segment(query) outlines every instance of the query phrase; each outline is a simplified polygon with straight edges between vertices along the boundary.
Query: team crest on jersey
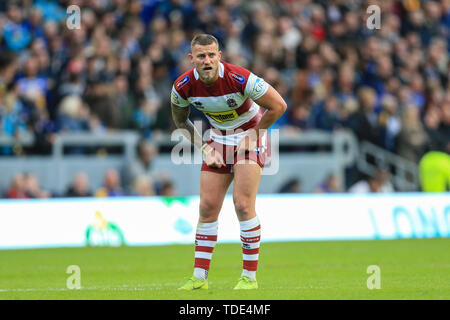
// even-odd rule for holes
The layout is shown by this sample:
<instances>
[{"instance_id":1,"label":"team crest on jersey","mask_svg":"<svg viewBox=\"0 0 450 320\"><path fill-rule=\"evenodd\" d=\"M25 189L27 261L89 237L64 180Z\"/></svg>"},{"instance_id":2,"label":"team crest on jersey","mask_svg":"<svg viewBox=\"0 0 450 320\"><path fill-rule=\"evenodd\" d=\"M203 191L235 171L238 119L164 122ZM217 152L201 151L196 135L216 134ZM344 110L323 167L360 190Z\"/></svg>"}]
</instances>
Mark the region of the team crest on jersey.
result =
<instances>
[{"instance_id":1,"label":"team crest on jersey","mask_svg":"<svg viewBox=\"0 0 450 320\"><path fill-rule=\"evenodd\" d=\"M232 71L230 72L229 73L229 74L233 79L242 84L245 82L245 77L239 74Z\"/></svg>"},{"instance_id":2,"label":"team crest on jersey","mask_svg":"<svg viewBox=\"0 0 450 320\"><path fill-rule=\"evenodd\" d=\"M235 108L237 105L237 103L235 99L231 98L230 98L226 100L226 102L228 105L228 107L233 108Z\"/></svg>"},{"instance_id":3,"label":"team crest on jersey","mask_svg":"<svg viewBox=\"0 0 450 320\"><path fill-rule=\"evenodd\" d=\"M186 76L178 82L176 86L177 88L178 89L179 89L184 86L187 82L189 82L190 79L189 76Z\"/></svg>"}]
</instances>

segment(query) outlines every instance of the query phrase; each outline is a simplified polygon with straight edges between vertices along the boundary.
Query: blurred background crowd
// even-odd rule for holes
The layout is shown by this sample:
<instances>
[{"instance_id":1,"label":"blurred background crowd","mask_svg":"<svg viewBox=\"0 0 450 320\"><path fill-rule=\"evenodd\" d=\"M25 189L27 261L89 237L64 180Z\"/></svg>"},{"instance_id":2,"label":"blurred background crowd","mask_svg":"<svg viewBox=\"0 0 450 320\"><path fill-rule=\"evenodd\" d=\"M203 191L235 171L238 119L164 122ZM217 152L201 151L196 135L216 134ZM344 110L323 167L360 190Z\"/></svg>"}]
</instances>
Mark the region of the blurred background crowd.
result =
<instances>
[{"instance_id":1,"label":"blurred background crowd","mask_svg":"<svg viewBox=\"0 0 450 320\"><path fill-rule=\"evenodd\" d=\"M359 0L281 0L277 1L209 0L60 0L0 1L0 135L15 136L26 130L35 136L35 144L28 148L0 146L0 156L41 155L49 154L56 134L63 132L101 132L125 129L139 131L144 141L171 132L174 128L171 118L169 97L173 80L191 67L187 55L193 35L197 33L211 33L218 39L225 61L245 67L262 77L280 93L288 104L288 110L273 127L293 136L310 129L332 131L348 128L360 139L369 141L416 163L430 150L450 153L450 1L394 0L373 1ZM132 194L175 194L169 180L161 179L149 186L147 181L136 179L121 183L120 174L111 169L105 176L105 190L89 190L87 177L81 173L77 175L67 195L121 195L128 185L135 184ZM4 197L36 197L51 196L50 192L40 190L33 174L17 175ZM381 28L372 30L365 25L368 17L366 10L371 3L381 7ZM81 29L69 29L66 24L68 5L78 5L81 9ZM318 192L332 192L333 176L318 187ZM290 182L280 191L301 189L298 182ZM148 171L150 164L140 161L141 171ZM192 119L202 119L202 114L192 110Z\"/></svg>"}]
</instances>

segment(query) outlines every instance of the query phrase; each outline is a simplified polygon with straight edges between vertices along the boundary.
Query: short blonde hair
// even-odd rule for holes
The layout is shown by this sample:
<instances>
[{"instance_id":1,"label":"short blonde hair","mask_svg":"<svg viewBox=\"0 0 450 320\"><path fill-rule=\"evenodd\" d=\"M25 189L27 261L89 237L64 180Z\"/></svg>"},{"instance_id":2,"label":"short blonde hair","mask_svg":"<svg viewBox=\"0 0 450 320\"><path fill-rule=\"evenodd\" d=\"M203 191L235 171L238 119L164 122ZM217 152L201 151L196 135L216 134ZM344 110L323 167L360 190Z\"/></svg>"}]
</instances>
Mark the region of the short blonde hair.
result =
<instances>
[{"instance_id":1,"label":"short blonde hair","mask_svg":"<svg viewBox=\"0 0 450 320\"><path fill-rule=\"evenodd\" d=\"M195 36L194 37L191 42L191 51L194 46L198 44L199 45L209 45L215 43L219 46L218 40L212 35L208 34L199 34Z\"/></svg>"}]
</instances>

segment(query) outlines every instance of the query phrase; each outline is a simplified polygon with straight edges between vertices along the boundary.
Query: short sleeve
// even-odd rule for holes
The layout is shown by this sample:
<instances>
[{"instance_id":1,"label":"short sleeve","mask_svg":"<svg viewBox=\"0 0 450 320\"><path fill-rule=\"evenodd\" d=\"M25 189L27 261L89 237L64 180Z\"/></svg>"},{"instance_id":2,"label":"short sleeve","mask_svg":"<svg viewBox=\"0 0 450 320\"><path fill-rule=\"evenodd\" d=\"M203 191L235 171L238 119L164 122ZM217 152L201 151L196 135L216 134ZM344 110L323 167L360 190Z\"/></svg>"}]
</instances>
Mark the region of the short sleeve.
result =
<instances>
[{"instance_id":1,"label":"short sleeve","mask_svg":"<svg viewBox=\"0 0 450 320\"><path fill-rule=\"evenodd\" d=\"M171 92L171 103L180 107L188 107L190 104L188 100L183 99L173 86Z\"/></svg>"},{"instance_id":2,"label":"short sleeve","mask_svg":"<svg viewBox=\"0 0 450 320\"><path fill-rule=\"evenodd\" d=\"M252 73L250 73L244 92L246 96L247 96L253 100L256 100L262 97L267 91L269 87L268 83L264 81L265 80L259 77L258 77Z\"/></svg>"}]
</instances>

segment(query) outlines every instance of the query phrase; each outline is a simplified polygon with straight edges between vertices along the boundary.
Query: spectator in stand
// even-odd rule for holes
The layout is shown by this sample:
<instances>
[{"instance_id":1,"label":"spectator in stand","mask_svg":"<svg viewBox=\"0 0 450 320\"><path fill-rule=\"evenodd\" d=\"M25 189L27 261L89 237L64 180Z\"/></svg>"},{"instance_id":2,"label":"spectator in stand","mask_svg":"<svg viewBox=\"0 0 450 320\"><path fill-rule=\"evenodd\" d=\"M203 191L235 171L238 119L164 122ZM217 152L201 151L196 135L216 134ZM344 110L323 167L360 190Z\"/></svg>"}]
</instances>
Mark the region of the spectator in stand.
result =
<instances>
[{"instance_id":1,"label":"spectator in stand","mask_svg":"<svg viewBox=\"0 0 450 320\"><path fill-rule=\"evenodd\" d=\"M57 123L51 119L48 110L44 108L39 108L34 111L31 117L29 124L32 129L36 139L34 146L31 148L30 153L37 154L48 154L51 152L54 141L59 128Z\"/></svg>"},{"instance_id":2,"label":"spectator in stand","mask_svg":"<svg viewBox=\"0 0 450 320\"><path fill-rule=\"evenodd\" d=\"M421 158L425 153L428 147L429 142L429 138L420 119L420 111L417 105L413 104L409 104L403 113L402 120L402 126L398 138L398 151L399 155L417 164Z\"/></svg>"},{"instance_id":3,"label":"spectator in stand","mask_svg":"<svg viewBox=\"0 0 450 320\"><path fill-rule=\"evenodd\" d=\"M125 167L124 173L123 173L125 185L127 190L131 190L135 181L139 177L147 177L147 180L152 182L157 181L156 176L156 172L153 163L154 158L156 157L158 153L156 147L147 141L142 139L138 146L138 158L131 164Z\"/></svg>"},{"instance_id":4,"label":"spectator in stand","mask_svg":"<svg viewBox=\"0 0 450 320\"><path fill-rule=\"evenodd\" d=\"M104 124L108 128L118 128L120 120L120 111L113 102L113 88L112 79L105 69L105 59L99 56L89 57L87 64L87 84L85 94L85 100L90 109L91 113L97 116Z\"/></svg>"},{"instance_id":5,"label":"spectator in stand","mask_svg":"<svg viewBox=\"0 0 450 320\"><path fill-rule=\"evenodd\" d=\"M373 175L367 176L350 187L348 191L350 193L391 193L395 191L393 186L390 180L390 175L387 169L378 168Z\"/></svg>"},{"instance_id":6,"label":"spectator in stand","mask_svg":"<svg viewBox=\"0 0 450 320\"><path fill-rule=\"evenodd\" d=\"M381 184L376 177L372 176L369 176L359 181L350 187L348 191L350 193L379 193L381 189Z\"/></svg>"},{"instance_id":7,"label":"spectator in stand","mask_svg":"<svg viewBox=\"0 0 450 320\"><path fill-rule=\"evenodd\" d=\"M25 187L26 191L25 191L29 198L49 198L51 197L51 193L49 191L41 189L39 182L35 174L31 173L26 173L24 176Z\"/></svg>"},{"instance_id":8,"label":"spectator in stand","mask_svg":"<svg viewBox=\"0 0 450 320\"><path fill-rule=\"evenodd\" d=\"M434 106L430 106L425 113L424 118L424 127L427 134L431 139L429 147L432 150L440 151L444 151L446 146L450 140L450 136L447 136L440 130L442 122L441 115L441 108Z\"/></svg>"},{"instance_id":9,"label":"spectator in stand","mask_svg":"<svg viewBox=\"0 0 450 320\"><path fill-rule=\"evenodd\" d=\"M358 111L352 114L349 120L352 129L360 140L366 140L375 144L381 145L380 138L380 132L378 119L378 115L376 111L376 92L373 88L367 87L361 87L358 92L359 103L360 107Z\"/></svg>"},{"instance_id":10,"label":"spectator in stand","mask_svg":"<svg viewBox=\"0 0 450 320\"><path fill-rule=\"evenodd\" d=\"M89 130L89 110L83 103L80 97L76 95L71 95L63 98L59 106L58 111L58 121L60 125L60 131L65 132L80 132Z\"/></svg>"},{"instance_id":11,"label":"spectator in stand","mask_svg":"<svg viewBox=\"0 0 450 320\"><path fill-rule=\"evenodd\" d=\"M153 181L147 176L138 176L135 180L133 184L133 188L131 194L138 196L154 196L155 194L154 186L153 185Z\"/></svg>"},{"instance_id":12,"label":"spectator in stand","mask_svg":"<svg viewBox=\"0 0 450 320\"><path fill-rule=\"evenodd\" d=\"M393 185L391 181L391 175L388 169L381 167L379 168L378 168L376 172L377 178L380 182L381 185L380 192L385 193L391 193L395 192L394 186Z\"/></svg>"},{"instance_id":13,"label":"spectator in stand","mask_svg":"<svg viewBox=\"0 0 450 320\"><path fill-rule=\"evenodd\" d=\"M83 72L84 66L84 60L80 56L69 61L66 72L68 72L61 77L67 78L58 86L58 100L60 100L66 96L76 95L81 97L85 90L85 81Z\"/></svg>"},{"instance_id":14,"label":"spectator in stand","mask_svg":"<svg viewBox=\"0 0 450 320\"><path fill-rule=\"evenodd\" d=\"M138 129L144 139L148 139L151 138L151 127L156 123L157 112L160 107L160 103L156 100L142 100L140 104L138 109L135 111L134 116L135 127Z\"/></svg>"},{"instance_id":15,"label":"spectator in stand","mask_svg":"<svg viewBox=\"0 0 450 320\"><path fill-rule=\"evenodd\" d=\"M295 178L294 178L292 179L291 179L287 182L280 188L279 193L301 193L301 183L299 179Z\"/></svg>"},{"instance_id":16,"label":"spectator in stand","mask_svg":"<svg viewBox=\"0 0 450 320\"><path fill-rule=\"evenodd\" d=\"M89 185L89 180L87 174L83 172L78 172L74 177L74 178L71 184L67 190L64 195L66 197L91 197L92 195Z\"/></svg>"},{"instance_id":17,"label":"spectator in stand","mask_svg":"<svg viewBox=\"0 0 450 320\"><path fill-rule=\"evenodd\" d=\"M158 195L172 197L176 196L176 190L174 185L173 182L169 181L164 181L166 182L163 182L161 187L160 194Z\"/></svg>"},{"instance_id":18,"label":"spectator in stand","mask_svg":"<svg viewBox=\"0 0 450 320\"><path fill-rule=\"evenodd\" d=\"M7 92L7 86L10 85L13 80L18 67L17 58L14 53L6 52L0 52L0 94L3 95Z\"/></svg>"},{"instance_id":19,"label":"spectator in stand","mask_svg":"<svg viewBox=\"0 0 450 320\"><path fill-rule=\"evenodd\" d=\"M8 87L9 91L6 92L0 101L0 134L12 137L16 137L28 130L28 126L27 125L28 119L24 104L22 102L19 97L17 84L12 83ZM0 154L7 155L20 154L23 150L17 144L16 147L8 146L4 146L0 147Z\"/></svg>"},{"instance_id":20,"label":"spectator in stand","mask_svg":"<svg viewBox=\"0 0 450 320\"><path fill-rule=\"evenodd\" d=\"M381 111L379 115L379 122L381 138L381 142L384 147L389 151L394 152L396 151L396 144L398 135L401 129L401 121L397 106L398 105L397 100L394 96L390 95L385 95L383 98L381 103L382 107Z\"/></svg>"},{"instance_id":21,"label":"spectator in stand","mask_svg":"<svg viewBox=\"0 0 450 320\"><path fill-rule=\"evenodd\" d=\"M119 110L120 118L119 124L119 128L124 129L132 129L133 125L134 101L132 96L129 92L128 85L128 81L126 75L116 75L114 82L114 94L113 101L114 105L113 108L117 108Z\"/></svg>"},{"instance_id":22,"label":"spectator in stand","mask_svg":"<svg viewBox=\"0 0 450 320\"><path fill-rule=\"evenodd\" d=\"M24 174L20 173L16 173L13 178L10 186L8 190L7 189L6 197L12 199L26 199L30 198L26 191L26 183Z\"/></svg>"},{"instance_id":23,"label":"spectator in stand","mask_svg":"<svg viewBox=\"0 0 450 320\"><path fill-rule=\"evenodd\" d=\"M120 181L120 177L118 171L115 169L108 169L105 174L104 179L104 186L95 191L95 197L113 197L124 196L125 194L121 185Z\"/></svg>"},{"instance_id":24,"label":"spectator in stand","mask_svg":"<svg viewBox=\"0 0 450 320\"><path fill-rule=\"evenodd\" d=\"M337 82L338 82L337 87L334 94L338 97L339 101L343 106L346 102L350 100L354 101L358 99L357 98L355 92L355 84L356 76L355 71L352 65L348 62L343 64L339 67L339 70Z\"/></svg>"},{"instance_id":25,"label":"spectator in stand","mask_svg":"<svg viewBox=\"0 0 450 320\"><path fill-rule=\"evenodd\" d=\"M32 36L27 28L25 24L24 17L24 12L23 7L20 6L19 2L10 1L7 7L7 16L6 20L3 24L2 32L2 36L4 40L7 47L12 51L19 52L24 49L32 41Z\"/></svg>"},{"instance_id":26,"label":"spectator in stand","mask_svg":"<svg viewBox=\"0 0 450 320\"><path fill-rule=\"evenodd\" d=\"M442 132L447 138L447 143L445 147L444 151L450 154L450 93L447 93L447 94L444 100L441 108L442 110L443 115L442 128Z\"/></svg>"},{"instance_id":27,"label":"spectator in stand","mask_svg":"<svg viewBox=\"0 0 450 320\"><path fill-rule=\"evenodd\" d=\"M309 128L315 128L331 132L340 127L340 113L341 107L339 104L339 100L334 96L329 96L327 99L312 107L309 122Z\"/></svg>"},{"instance_id":28,"label":"spectator in stand","mask_svg":"<svg viewBox=\"0 0 450 320\"><path fill-rule=\"evenodd\" d=\"M304 130L307 130L309 127L311 115L310 114L310 110L309 106L305 105L296 105L291 108L288 113L288 120L287 118L288 123L281 128L285 133L288 132L295 135Z\"/></svg>"},{"instance_id":29,"label":"spectator in stand","mask_svg":"<svg viewBox=\"0 0 450 320\"><path fill-rule=\"evenodd\" d=\"M46 97L48 89L48 80L46 76L39 74L39 61L37 56L33 55L28 58L25 63L24 70L24 75L17 81L19 88L19 93L22 98L27 101L31 104L37 109L46 109L47 106L46 101ZM32 110L33 113L36 110Z\"/></svg>"},{"instance_id":30,"label":"spectator in stand","mask_svg":"<svg viewBox=\"0 0 450 320\"><path fill-rule=\"evenodd\" d=\"M328 175L324 181L314 190L314 193L332 193L341 192L341 183L338 175L333 173Z\"/></svg>"},{"instance_id":31,"label":"spectator in stand","mask_svg":"<svg viewBox=\"0 0 450 320\"><path fill-rule=\"evenodd\" d=\"M24 23L25 28L29 31L33 39L40 38L44 38L43 19L42 11L37 7L33 7L30 11L29 17L28 18Z\"/></svg>"}]
</instances>

